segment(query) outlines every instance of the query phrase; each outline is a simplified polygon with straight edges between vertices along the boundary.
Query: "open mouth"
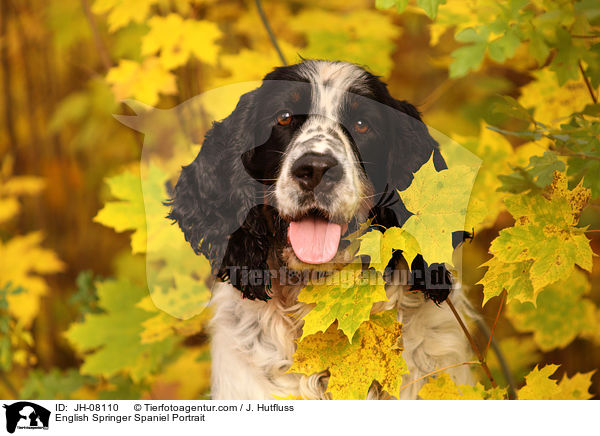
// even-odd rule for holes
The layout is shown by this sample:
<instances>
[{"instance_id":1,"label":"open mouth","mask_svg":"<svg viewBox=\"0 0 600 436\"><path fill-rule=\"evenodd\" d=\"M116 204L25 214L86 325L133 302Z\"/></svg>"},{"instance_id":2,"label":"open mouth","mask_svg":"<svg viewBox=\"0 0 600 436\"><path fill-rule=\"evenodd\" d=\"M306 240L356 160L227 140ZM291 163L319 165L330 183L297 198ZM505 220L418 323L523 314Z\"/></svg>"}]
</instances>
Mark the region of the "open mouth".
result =
<instances>
[{"instance_id":1,"label":"open mouth","mask_svg":"<svg viewBox=\"0 0 600 436\"><path fill-rule=\"evenodd\" d=\"M335 256L338 250L342 234L347 230L348 224L340 224L330 221L328 214L320 209L311 209L310 211L297 218L290 221L288 231L288 239L295 254L302 262L313 264L322 264L331 261Z\"/></svg>"}]
</instances>

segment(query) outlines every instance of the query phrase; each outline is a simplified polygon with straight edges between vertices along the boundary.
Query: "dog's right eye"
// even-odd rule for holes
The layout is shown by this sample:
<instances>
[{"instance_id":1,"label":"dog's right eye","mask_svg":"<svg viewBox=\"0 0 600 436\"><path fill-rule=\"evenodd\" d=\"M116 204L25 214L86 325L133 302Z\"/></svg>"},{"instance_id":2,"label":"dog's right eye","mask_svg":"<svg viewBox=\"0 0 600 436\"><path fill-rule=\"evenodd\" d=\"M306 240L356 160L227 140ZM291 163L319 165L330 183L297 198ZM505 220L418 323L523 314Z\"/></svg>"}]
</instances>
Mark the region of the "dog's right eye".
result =
<instances>
[{"instance_id":1,"label":"dog's right eye","mask_svg":"<svg viewBox=\"0 0 600 436\"><path fill-rule=\"evenodd\" d=\"M293 116L291 112L292 111L285 110L280 112L279 112L276 117L278 124L284 126L288 125L291 123Z\"/></svg>"}]
</instances>

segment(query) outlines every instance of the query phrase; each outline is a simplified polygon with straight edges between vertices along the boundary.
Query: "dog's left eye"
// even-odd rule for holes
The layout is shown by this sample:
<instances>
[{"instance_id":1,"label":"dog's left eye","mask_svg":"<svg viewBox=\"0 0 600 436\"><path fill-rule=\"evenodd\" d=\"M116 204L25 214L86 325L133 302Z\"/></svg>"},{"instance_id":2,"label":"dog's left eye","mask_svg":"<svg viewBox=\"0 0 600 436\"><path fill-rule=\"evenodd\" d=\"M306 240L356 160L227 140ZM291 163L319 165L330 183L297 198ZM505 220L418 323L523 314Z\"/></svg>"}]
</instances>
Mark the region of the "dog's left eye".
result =
<instances>
[{"instance_id":1,"label":"dog's left eye","mask_svg":"<svg viewBox=\"0 0 600 436\"><path fill-rule=\"evenodd\" d=\"M353 127L356 132L359 133L365 133L369 130L369 126L367 122L363 120L360 119L355 122Z\"/></svg>"},{"instance_id":2,"label":"dog's left eye","mask_svg":"<svg viewBox=\"0 0 600 436\"><path fill-rule=\"evenodd\" d=\"M278 123L283 126L289 125L291 122L293 117L291 112L287 110L286 110L279 112L276 117Z\"/></svg>"}]
</instances>

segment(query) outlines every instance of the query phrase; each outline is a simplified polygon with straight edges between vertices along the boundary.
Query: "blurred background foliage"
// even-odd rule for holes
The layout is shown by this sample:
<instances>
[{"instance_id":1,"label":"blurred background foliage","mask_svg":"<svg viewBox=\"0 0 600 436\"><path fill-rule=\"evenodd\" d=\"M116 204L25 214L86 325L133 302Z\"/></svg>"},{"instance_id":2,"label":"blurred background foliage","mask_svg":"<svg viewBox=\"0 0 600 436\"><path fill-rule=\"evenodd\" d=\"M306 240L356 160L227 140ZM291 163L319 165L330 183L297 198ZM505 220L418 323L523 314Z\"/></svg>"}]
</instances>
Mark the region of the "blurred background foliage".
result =
<instances>
[{"instance_id":1,"label":"blurred background foliage","mask_svg":"<svg viewBox=\"0 0 600 436\"><path fill-rule=\"evenodd\" d=\"M131 116L148 110L143 104L168 109L219 86L257 80L281 62L261 22L254 2L239 0L0 0L1 119L0 126L0 398L134 398L173 399L207 398L210 366L205 327L207 314L174 318L156 308L204 303L209 292L202 282L175 269L168 276L155 278L165 301L150 300L146 278L147 257L159 262L169 261L150 252L151 222L161 222L167 210L159 203L145 208L141 193L145 172L162 182L151 186L158 198L167 196L165 183L195 154L208 122L198 123L194 144L155 151L160 161L142 160L143 134L117 121L112 114ZM390 0L266 1L262 4L287 60L292 64L302 57L350 61L365 66L387 82L393 95L417 105L429 127L449 136L484 160L473 194L481 211L473 240L464 245L463 279L475 307L481 307L484 297L480 283L493 238L515 222L503 203L507 195L536 195L552 181L553 171L566 171L571 190L581 182L591 190L591 200L579 218L594 251L599 252L600 196L600 157L597 95L600 82L600 5L595 1ZM516 385L536 364L561 364L554 378L595 370L600 366L600 282L597 256L590 274L574 266L572 276L543 289L535 309L532 304L512 300L499 319L495 337L510 366ZM227 115L244 87L238 88L205 121ZM496 296L482 307L483 319L491 327L502 300ZM170 287L191 289L185 301L172 301ZM506 384L494 354L488 362L499 383ZM168 230L160 238L181 244L179 232ZM593 375L590 392L599 398L600 374ZM185 255L200 271L208 268L203 259ZM485 347L485 336L476 339Z\"/></svg>"}]
</instances>

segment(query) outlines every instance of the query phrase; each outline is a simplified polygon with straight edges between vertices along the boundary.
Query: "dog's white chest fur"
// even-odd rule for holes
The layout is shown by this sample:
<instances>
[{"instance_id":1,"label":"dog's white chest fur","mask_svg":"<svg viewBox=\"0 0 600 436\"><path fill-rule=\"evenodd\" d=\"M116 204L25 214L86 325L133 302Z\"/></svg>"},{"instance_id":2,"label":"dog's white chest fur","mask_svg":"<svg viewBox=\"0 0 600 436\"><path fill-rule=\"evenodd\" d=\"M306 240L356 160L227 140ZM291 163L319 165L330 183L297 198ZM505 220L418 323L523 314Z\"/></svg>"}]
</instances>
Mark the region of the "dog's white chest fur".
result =
<instances>
[{"instance_id":1,"label":"dog's white chest fur","mask_svg":"<svg viewBox=\"0 0 600 436\"><path fill-rule=\"evenodd\" d=\"M288 373L296 346L294 341L301 333L302 321L296 320L308 310L306 306L295 301L299 288L275 291L273 297L268 302L243 299L239 291L228 283L219 282L214 285L212 304L214 315L211 322L212 340L212 383L211 394L213 399L270 399L292 395L312 399L326 399L326 384L329 377L325 372L308 376ZM469 360L470 349L456 320L446 304L438 306L424 299L422 293L409 292L401 286L387 286L388 302L375 304L373 312L395 308L398 312L398 321L402 323L404 355L409 371L402 379L405 385L437 369ZM470 368L464 365L447 371L458 384L472 384ZM426 380L421 380L398 392L388 393L402 399L415 399ZM456 290L450 295L457 309L463 308L464 298L460 290ZM380 394L373 388L366 397L375 400Z\"/></svg>"}]
</instances>

